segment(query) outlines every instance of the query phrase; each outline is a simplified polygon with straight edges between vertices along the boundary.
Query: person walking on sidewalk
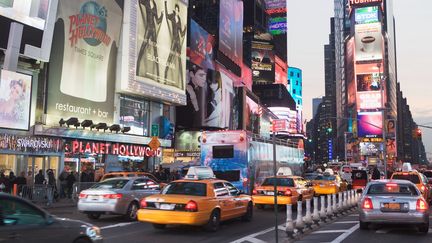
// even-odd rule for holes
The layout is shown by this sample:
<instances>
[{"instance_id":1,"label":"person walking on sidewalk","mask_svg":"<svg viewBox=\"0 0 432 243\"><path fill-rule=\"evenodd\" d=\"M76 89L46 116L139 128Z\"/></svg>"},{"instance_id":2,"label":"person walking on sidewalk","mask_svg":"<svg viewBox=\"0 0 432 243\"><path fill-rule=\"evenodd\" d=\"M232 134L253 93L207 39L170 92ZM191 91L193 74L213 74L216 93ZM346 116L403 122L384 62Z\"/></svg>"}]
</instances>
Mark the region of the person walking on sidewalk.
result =
<instances>
[{"instance_id":1,"label":"person walking on sidewalk","mask_svg":"<svg viewBox=\"0 0 432 243\"><path fill-rule=\"evenodd\" d=\"M41 171L40 169L38 173L35 177L35 183L33 184L37 185L41 185L44 184L45 179L43 173L42 169Z\"/></svg>"},{"instance_id":2,"label":"person walking on sidewalk","mask_svg":"<svg viewBox=\"0 0 432 243\"><path fill-rule=\"evenodd\" d=\"M8 188L10 187L9 183L9 179L5 177L4 171L1 171L0 174L0 192L9 192L10 189Z\"/></svg>"},{"instance_id":3,"label":"person walking on sidewalk","mask_svg":"<svg viewBox=\"0 0 432 243\"><path fill-rule=\"evenodd\" d=\"M59 177L60 183L60 198L66 198L67 181L66 179L67 179L69 172L68 174L67 168L64 168L64 169L61 173Z\"/></svg>"},{"instance_id":4,"label":"person walking on sidewalk","mask_svg":"<svg viewBox=\"0 0 432 243\"><path fill-rule=\"evenodd\" d=\"M73 172L69 172L71 173L66 177L67 185L66 183L67 187L67 196L70 200L72 195L73 189L73 184L74 184L76 180L75 176Z\"/></svg>"}]
</instances>

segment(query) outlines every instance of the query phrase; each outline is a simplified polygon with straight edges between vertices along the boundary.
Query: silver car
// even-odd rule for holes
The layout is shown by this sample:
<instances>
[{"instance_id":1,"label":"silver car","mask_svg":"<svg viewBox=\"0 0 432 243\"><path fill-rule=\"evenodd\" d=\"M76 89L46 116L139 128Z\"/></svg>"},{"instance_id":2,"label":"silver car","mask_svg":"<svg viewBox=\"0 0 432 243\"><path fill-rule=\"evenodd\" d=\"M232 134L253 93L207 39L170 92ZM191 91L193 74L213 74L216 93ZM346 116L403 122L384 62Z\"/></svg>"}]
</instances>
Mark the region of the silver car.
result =
<instances>
[{"instance_id":1,"label":"silver car","mask_svg":"<svg viewBox=\"0 0 432 243\"><path fill-rule=\"evenodd\" d=\"M429 229L429 207L426 201L421 194L416 185L409 181L403 180L377 180L369 183L366 187L359 203L359 213L360 229L364 230L368 228L369 224L373 223L384 224L412 224L416 225L421 233L427 233Z\"/></svg>"},{"instance_id":2,"label":"silver car","mask_svg":"<svg viewBox=\"0 0 432 243\"><path fill-rule=\"evenodd\" d=\"M13 196L4 193L0 193L0 242L5 243L11 242L16 243L36 242L53 243L63 242L66 243L101 243L103 240L98 227L82 221L55 217L27 200Z\"/></svg>"},{"instance_id":3,"label":"silver car","mask_svg":"<svg viewBox=\"0 0 432 243\"><path fill-rule=\"evenodd\" d=\"M90 188L81 192L79 196L78 206L78 210L88 215L89 219L98 219L103 214L123 215L130 221L136 220L137 216L137 211L139 208L139 203L141 199L147 196L159 193L160 191L160 185L154 181L146 177L135 177L129 178L122 177L118 178L108 179L94 185Z\"/></svg>"}]
</instances>

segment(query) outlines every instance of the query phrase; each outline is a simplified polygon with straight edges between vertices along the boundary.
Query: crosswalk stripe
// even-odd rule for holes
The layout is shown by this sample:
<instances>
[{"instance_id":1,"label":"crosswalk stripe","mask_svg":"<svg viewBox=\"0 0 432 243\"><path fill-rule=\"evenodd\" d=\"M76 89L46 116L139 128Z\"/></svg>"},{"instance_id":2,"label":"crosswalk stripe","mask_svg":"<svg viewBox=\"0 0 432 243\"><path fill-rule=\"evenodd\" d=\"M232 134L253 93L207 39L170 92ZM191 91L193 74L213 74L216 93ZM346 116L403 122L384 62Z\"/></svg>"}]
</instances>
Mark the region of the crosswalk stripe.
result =
<instances>
[{"instance_id":1,"label":"crosswalk stripe","mask_svg":"<svg viewBox=\"0 0 432 243\"><path fill-rule=\"evenodd\" d=\"M348 231L346 230L320 230L322 231L318 231L312 232L312 234L316 234L327 233L344 233Z\"/></svg>"},{"instance_id":2,"label":"crosswalk stripe","mask_svg":"<svg viewBox=\"0 0 432 243\"><path fill-rule=\"evenodd\" d=\"M358 223L358 221L340 221L336 222L333 223L337 224L345 224Z\"/></svg>"}]
</instances>

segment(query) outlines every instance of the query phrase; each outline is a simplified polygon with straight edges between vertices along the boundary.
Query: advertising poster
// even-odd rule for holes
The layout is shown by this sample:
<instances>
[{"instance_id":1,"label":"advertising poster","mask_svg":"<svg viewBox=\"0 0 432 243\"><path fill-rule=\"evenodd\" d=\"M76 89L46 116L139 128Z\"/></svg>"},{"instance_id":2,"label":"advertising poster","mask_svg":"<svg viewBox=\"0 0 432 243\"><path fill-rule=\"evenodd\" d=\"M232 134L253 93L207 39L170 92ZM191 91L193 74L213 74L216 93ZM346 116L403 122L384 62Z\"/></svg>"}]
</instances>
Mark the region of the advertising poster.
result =
<instances>
[{"instance_id":1,"label":"advertising poster","mask_svg":"<svg viewBox=\"0 0 432 243\"><path fill-rule=\"evenodd\" d=\"M277 35L284 34L287 32L287 18L285 17L272 17L274 18L269 18L268 29L269 33L273 35Z\"/></svg>"},{"instance_id":2,"label":"advertising poster","mask_svg":"<svg viewBox=\"0 0 432 243\"><path fill-rule=\"evenodd\" d=\"M358 135L359 137L370 138L382 138L382 122L383 117L382 116L382 112L359 112L357 117L358 121Z\"/></svg>"},{"instance_id":3,"label":"advertising poster","mask_svg":"<svg viewBox=\"0 0 432 243\"><path fill-rule=\"evenodd\" d=\"M253 82L255 83L259 82L260 83L274 83L275 77L275 57L273 49L273 45L267 42L257 41L252 41L252 66Z\"/></svg>"},{"instance_id":4,"label":"advertising poster","mask_svg":"<svg viewBox=\"0 0 432 243\"><path fill-rule=\"evenodd\" d=\"M390 119L386 121L386 130L387 128L386 132L387 138L392 138L393 140L396 136L396 121L394 119Z\"/></svg>"},{"instance_id":5,"label":"advertising poster","mask_svg":"<svg viewBox=\"0 0 432 243\"><path fill-rule=\"evenodd\" d=\"M32 86L32 77L29 75L22 74L5 70L1 70L0 77L0 128L6 128L24 130L28 130L30 121L31 94Z\"/></svg>"},{"instance_id":6,"label":"advertising poster","mask_svg":"<svg viewBox=\"0 0 432 243\"><path fill-rule=\"evenodd\" d=\"M288 65L281 59L277 56L275 56L275 84L283 84L286 86L288 85L288 81L287 74Z\"/></svg>"},{"instance_id":7,"label":"advertising poster","mask_svg":"<svg viewBox=\"0 0 432 243\"><path fill-rule=\"evenodd\" d=\"M266 9L272 9L285 8L286 6L286 0L264 0L266 7Z\"/></svg>"},{"instance_id":8,"label":"advertising poster","mask_svg":"<svg viewBox=\"0 0 432 243\"><path fill-rule=\"evenodd\" d=\"M357 108L360 109L374 109L381 108L382 106L382 98L381 91L373 91L368 92L358 92L357 95Z\"/></svg>"},{"instance_id":9,"label":"advertising poster","mask_svg":"<svg viewBox=\"0 0 432 243\"><path fill-rule=\"evenodd\" d=\"M347 42L346 47L346 52L345 50L346 55L345 57L346 65L346 73L347 85L348 95L348 105L354 104L356 101L356 91L354 61L354 38L352 38Z\"/></svg>"},{"instance_id":10,"label":"advertising poster","mask_svg":"<svg viewBox=\"0 0 432 243\"><path fill-rule=\"evenodd\" d=\"M149 102L145 101L122 96L120 99L120 124L127 127L129 127L132 129L127 133L143 136L148 136L149 132L147 128L149 127L149 112L150 108L149 107Z\"/></svg>"},{"instance_id":11,"label":"advertising poster","mask_svg":"<svg viewBox=\"0 0 432 243\"><path fill-rule=\"evenodd\" d=\"M355 25L355 61L364 61L381 60L383 57L383 39L382 34L381 23L372 23L368 24L363 24Z\"/></svg>"},{"instance_id":12,"label":"advertising poster","mask_svg":"<svg viewBox=\"0 0 432 243\"><path fill-rule=\"evenodd\" d=\"M235 0L224 0L220 2L219 39L219 50L232 60L235 63L241 67L242 62L243 52L243 1Z\"/></svg>"},{"instance_id":13,"label":"advertising poster","mask_svg":"<svg viewBox=\"0 0 432 243\"><path fill-rule=\"evenodd\" d=\"M146 0L142 0L138 2L137 15L137 41L136 80L150 84L158 84L162 86L169 86L184 92L185 81L186 51L187 15L187 5L179 0L164 1Z\"/></svg>"},{"instance_id":14,"label":"advertising poster","mask_svg":"<svg viewBox=\"0 0 432 243\"><path fill-rule=\"evenodd\" d=\"M358 74L357 77L357 90L358 92L371 91L377 91L381 90L381 87L379 73L373 73L369 74Z\"/></svg>"},{"instance_id":15,"label":"advertising poster","mask_svg":"<svg viewBox=\"0 0 432 243\"><path fill-rule=\"evenodd\" d=\"M184 131L176 133L175 146L175 157L199 157L200 155L200 150L201 136L202 132L198 131Z\"/></svg>"},{"instance_id":16,"label":"advertising poster","mask_svg":"<svg viewBox=\"0 0 432 243\"><path fill-rule=\"evenodd\" d=\"M60 118L78 117L80 121L84 119L91 119L94 123L103 122L111 123L113 119L114 101L114 90L116 71L116 58L119 42L122 19L122 7L114 0L103 0L91 1L79 0L75 1L59 0L58 18L55 27L49 72L47 110L48 116L47 123L57 124Z\"/></svg>"},{"instance_id":17,"label":"advertising poster","mask_svg":"<svg viewBox=\"0 0 432 243\"><path fill-rule=\"evenodd\" d=\"M360 155L365 156L375 156L379 155L382 151L382 147L383 147L382 143L366 142L360 142Z\"/></svg>"},{"instance_id":18,"label":"advertising poster","mask_svg":"<svg viewBox=\"0 0 432 243\"><path fill-rule=\"evenodd\" d=\"M356 25L361 24L366 24L375 23L379 21L378 16L378 6L369 6L371 7L357 8L355 10L355 23Z\"/></svg>"},{"instance_id":19,"label":"advertising poster","mask_svg":"<svg viewBox=\"0 0 432 243\"><path fill-rule=\"evenodd\" d=\"M188 48L188 56L192 62L204 68L211 69L215 69L214 56L214 52L215 38L204 30L204 29L193 20L191 20L190 31L190 45Z\"/></svg>"}]
</instances>

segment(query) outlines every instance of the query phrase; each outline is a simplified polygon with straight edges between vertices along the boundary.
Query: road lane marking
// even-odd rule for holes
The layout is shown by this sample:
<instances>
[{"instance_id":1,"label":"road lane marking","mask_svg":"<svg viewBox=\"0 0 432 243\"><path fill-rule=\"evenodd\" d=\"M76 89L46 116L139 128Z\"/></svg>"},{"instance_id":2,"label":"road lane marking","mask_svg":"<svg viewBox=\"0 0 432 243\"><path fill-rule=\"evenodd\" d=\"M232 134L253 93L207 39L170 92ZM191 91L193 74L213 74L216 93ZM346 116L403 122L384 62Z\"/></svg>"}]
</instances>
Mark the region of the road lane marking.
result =
<instances>
[{"instance_id":1,"label":"road lane marking","mask_svg":"<svg viewBox=\"0 0 432 243\"><path fill-rule=\"evenodd\" d=\"M339 222L335 222L335 224L345 224L358 223L358 221L337 221Z\"/></svg>"},{"instance_id":2,"label":"road lane marking","mask_svg":"<svg viewBox=\"0 0 432 243\"><path fill-rule=\"evenodd\" d=\"M112 225L104 226L105 227L100 227L100 229L104 230L106 229L120 227L128 226L133 224L137 224L139 222L129 222L125 223L120 223Z\"/></svg>"},{"instance_id":3,"label":"road lane marking","mask_svg":"<svg viewBox=\"0 0 432 243\"><path fill-rule=\"evenodd\" d=\"M355 231L358 229L359 229L359 224L356 224L356 225L347 230L346 232L339 236L334 240L330 243L339 243L343 241L345 239Z\"/></svg>"},{"instance_id":4,"label":"road lane marking","mask_svg":"<svg viewBox=\"0 0 432 243\"><path fill-rule=\"evenodd\" d=\"M255 238L256 236L265 234L274 230L276 228L272 227L267 229L266 229L246 236L237 240L230 242L231 243L241 243L245 241L247 241L251 238ZM285 227L285 223L280 225L279 224L278 228L281 227Z\"/></svg>"},{"instance_id":5,"label":"road lane marking","mask_svg":"<svg viewBox=\"0 0 432 243\"><path fill-rule=\"evenodd\" d=\"M346 230L322 230L320 231L316 231L312 232L312 234L316 234L327 233L344 233L348 231Z\"/></svg>"},{"instance_id":6,"label":"road lane marking","mask_svg":"<svg viewBox=\"0 0 432 243\"><path fill-rule=\"evenodd\" d=\"M267 243L264 241L260 240L256 238L247 238L247 242L248 241L252 243Z\"/></svg>"}]
</instances>

